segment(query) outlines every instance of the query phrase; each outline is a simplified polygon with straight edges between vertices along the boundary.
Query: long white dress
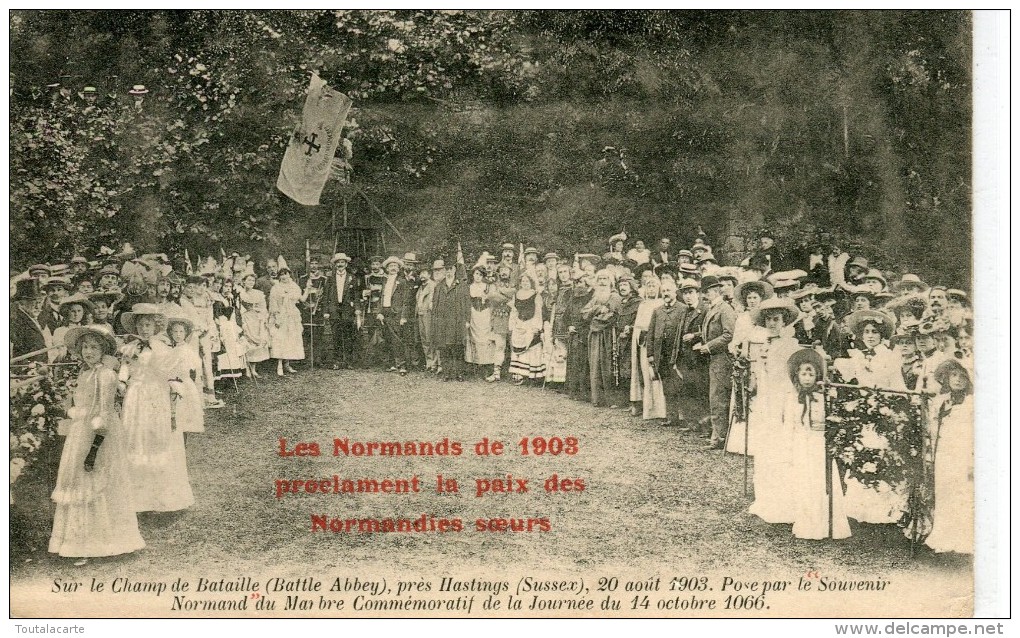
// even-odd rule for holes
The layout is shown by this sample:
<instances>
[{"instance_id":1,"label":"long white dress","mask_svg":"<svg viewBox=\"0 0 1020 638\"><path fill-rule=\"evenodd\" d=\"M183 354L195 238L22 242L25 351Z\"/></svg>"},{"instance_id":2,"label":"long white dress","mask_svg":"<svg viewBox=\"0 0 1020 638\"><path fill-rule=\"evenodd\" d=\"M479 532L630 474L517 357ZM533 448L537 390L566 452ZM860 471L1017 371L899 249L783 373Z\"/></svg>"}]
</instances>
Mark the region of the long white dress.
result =
<instances>
[{"instance_id":1,"label":"long white dress","mask_svg":"<svg viewBox=\"0 0 1020 638\"><path fill-rule=\"evenodd\" d=\"M141 549L146 545L140 535L131 495L131 487L122 425L114 403L118 375L104 364L81 372L74 393L70 430L63 447L56 483L52 498L56 505L52 531L49 543L49 552L69 557L95 557L119 555ZM105 436L96 456L92 472L85 471L84 462L89 453L97 431Z\"/></svg>"},{"instance_id":2,"label":"long white dress","mask_svg":"<svg viewBox=\"0 0 1020 638\"><path fill-rule=\"evenodd\" d=\"M792 431L792 462L789 486L793 494L794 508L793 535L800 539L848 538L851 533L845 509L845 499L836 462L830 457L826 463L825 438L825 401L822 392L811 392L809 406L806 410L807 398L803 404L797 392L792 389L787 395L783 409L783 418ZM831 537L829 532L830 490L831 495L832 529ZM829 470L829 485L826 484L826 464Z\"/></svg>"},{"instance_id":3,"label":"long white dress","mask_svg":"<svg viewBox=\"0 0 1020 638\"><path fill-rule=\"evenodd\" d=\"M859 522L878 524L896 523L907 509L907 487L901 485L893 486L881 480L873 487L868 487L849 475L846 479L846 499L847 515ZM905 389L902 376L900 355L880 343L875 347L873 356L868 358L859 350L853 349L848 352L848 357L835 360L834 366L846 381L856 379L858 384L864 387L901 391ZM889 446L888 438L878 432L873 424L867 424L862 429L861 444L867 448L880 450Z\"/></svg>"},{"instance_id":4,"label":"long white dress","mask_svg":"<svg viewBox=\"0 0 1020 638\"><path fill-rule=\"evenodd\" d=\"M951 405L948 395L941 395L933 402L932 435L935 455L934 462L935 501L933 515L932 531L924 542L936 552L952 552L972 554L974 550L974 494L973 395L968 395L958 405Z\"/></svg>"},{"instance_id":5,"label":"long white dress","mask_svg":"<svg viewBox=\"0 0 1020 638\"><path fill-rule=\"evenodd\" d=\"M467 340L465 352L465 361L469 363L491 365L494 361L493 352L492 319L492 309L488 300L486 283L475 283L469 285L469 291L471 306Z\"/></svg>"},{"instance_id":6,"label":"long white dress","mask_svg":"<svg viewBox=\"0 0 1020 638\"><path fill-rule=\"evenodd\" d=\"M179 390L180 397L176 401L174 406L176 423L179 430L185 433L189 432L200 433L205 431L204 424L204 405L201 386L202 362L200 357L193 344L186 342L174 346L170 345L171 351L169 368L171 377L181 379Z\"/></svg>"},{"instance_id":7,"label":"long white dress","mask_svg":"<svg viewBox=\"0 0 1020 638\"><path fill-rule=\"evenodd\" d=\"M661 379L653 378L653 372L648 360L647 347L643 336L648 330L653 312L664 303L660 297L653 299L642 299L638 305L631 342L631 372L630 401L642 401L643 420L666 419L666 403Z\"/></svg>"},{"instance_id":8,"label":"long white dress","mask_svg":"<svg viewBox=\"0 0 1020 638\"><path fill-rule=\"evenodd\" d=\"M269 301L269 315L270 354L273 358L288 360L300 360L305 358L302 335L303 331L300 311L298 307L302 294L301 289L293 282L277 282L271 289Z\"/></svg>"},{"instance_id":9,"label":"long white dress","mask_svg":"<svg viewBox=\"0 0 1020 638\"><path fill-rule=\"evenodd\" d=\"M123 351L124 357L118 377L127 383L123 406L123 426L126 437L127 456L130 463L130 481L135 511L175 511L187 508L195 502L188 474L182 429L173 430L169 380L174 376L170 370L172 363L172 353L169 346L154 338L149 341L150 347L142 348L140 341L125 345Z\"/></svg>"},{"instance_id":10,"label":"long white dress","mask_svg":"<svg viewBox=\"0 0 1020 638\"><path fill-rule=\"evenodd\" d=\"M785 399L792 390L787 368L789 357L801 347L792 336L779 336L766 343L762 373L758 376L756 393L750 404L748 423L753 442L754 464L753 480L755 499L748 511L770 523L793 523L793 501L790 487L792 464L792 424L782 418Z\"/></svg>"}]
</instances>

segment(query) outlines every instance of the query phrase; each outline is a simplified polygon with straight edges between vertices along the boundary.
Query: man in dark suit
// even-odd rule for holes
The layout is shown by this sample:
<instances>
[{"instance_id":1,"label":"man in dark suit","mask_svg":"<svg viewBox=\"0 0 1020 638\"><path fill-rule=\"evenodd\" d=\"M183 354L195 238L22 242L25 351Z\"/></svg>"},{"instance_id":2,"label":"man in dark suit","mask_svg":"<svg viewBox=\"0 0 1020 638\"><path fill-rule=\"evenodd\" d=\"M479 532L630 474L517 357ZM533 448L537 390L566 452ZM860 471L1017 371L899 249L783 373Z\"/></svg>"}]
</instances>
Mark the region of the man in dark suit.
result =
<instances>
[{"instance_id":1,"label":"man in dark suit","mask_svg":"<svg viewBox=\"0 0 1020 638\"><path fill-rule=\"evenodd\" d=\"M731 385L732 365L728 349L728 345L732 339L736 316L732 307L725 301L721 283L716 276L708 275L702 278L700 286L708 304L701 327L701 343L693 349L708 358L710 415L712 426L712 432L709 449L723 449L729 424L728 416Z\"/></svg>"},{"instance_id":2,"label":"man in dark suit","mask_svg":"<svg viewBox=\"0 0 1020 638\"><path fill-rule=\"evenodd\" d=\"M390 257L383 262L383 268L386 273L386 278L382 288L380 310L376 318L382 327L382 333L393 364L388 371L398 371L402 376L407 374L407 362L409 354L409 348L404 335L406 325L411 318L410 285L401 273L402 263L398 257Z\"/></svg>"},{"instance_id":3,"label":"man in dark suit","mask_svg":"<svg viewBox=\"0 0 1020 638\"><path fill-rule=\"evenodd\" d=\"M673 256L669 253L670 243L670 239L665 237L659 240L656 250L652 251L650 259L653 267L657 268L664 264L673 263Z\"/></svg>"},{"instance_id":4,"label":"man in dark suit","mask_svg":"<svg viewBox=\"0 0 1020 638\"><path fill-rule=\"evenodd\" d=\"M331 260L334 268L334 273L328 276L323 287L321 302L324 320L330 322L333 354L331 368L336 369L344 368L348 369L353 366L356 346L358 341L358 320L361 313L361 292L360 279L347 269L351 259L343 252L335 254Z\"/></svg>"},{"instance_id":5,"label":"man in dark suit","mask_svg":"<svg viewBox=\"0 0 1020 638\"><path fill-rule=\"evenodd\" d=\"M17 282L14 296L11 300L13 305L12 312L10 316L10 329L11 357L17 357L46 348L47 344L42 328L37 319L44 302L45 297L39 286L39 280L35 278L25 278ZM25 365L34 361L44 363L48 360L47 354L43 352L27 360L21 361L16 365Z\"/></svg>"},{"instance_id":6,"label":"man in dark suit","mask_svg":"<svg viewBox=\"0 0 1020 638\"><path fill-rule=\"evenodd\" d=\"M676 425L678 419L681 378L676 366L676 360L673 355L683 314L683 305L677 302L677 292L676 285L671 279L665 279L661 285L660 292L664 300L663 304L653 311L649 326L647 341L649 363L657 375L662 381L667 407L666 419L662 425Z\"/></svg>"},{"instance_id":7,"label":"man in dark suit","mask_svg":"<svg viewBox=\"0 0 1020 638\"><path fill-rule=\"evenodd\" d=\"M710 427L709 420L708 380L707 361L693 348L701 343L701 328L707 306L701 299L699 282L693 279L684 279L680 285L681 297L685 306L683 313L673 356L676 360L678 369L682 378L680 397L680 420L686 422L686 428L700 433L703 427Z\"/></svg>"}]
</instances>

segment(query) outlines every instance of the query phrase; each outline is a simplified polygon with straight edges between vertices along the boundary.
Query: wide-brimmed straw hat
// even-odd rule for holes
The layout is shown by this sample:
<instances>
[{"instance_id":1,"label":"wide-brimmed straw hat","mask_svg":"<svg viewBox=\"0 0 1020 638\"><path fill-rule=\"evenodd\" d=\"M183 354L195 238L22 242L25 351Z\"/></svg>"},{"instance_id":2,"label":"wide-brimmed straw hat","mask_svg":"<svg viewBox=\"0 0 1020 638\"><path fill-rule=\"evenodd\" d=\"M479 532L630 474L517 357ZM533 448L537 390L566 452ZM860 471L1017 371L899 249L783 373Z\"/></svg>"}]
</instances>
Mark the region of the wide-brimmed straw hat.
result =
<instances>
[{"instance_id":1,"label":"wide-brimmed straw hat","mask_svg":"<svg viewBox=\"0 0 1020 638\"><path fill-rule=\"evenodd\" d=\"M153 316L156 320L158 328L162 326L166 323L166 316L157 304L147 303L138 303L133 305L131 311L125 312L121 315L121 321L123 326L128 333L134 334L136 318L140 316Z\"/></svg>"},{"instance_id":2,"label":"wide-brimmed straw hat","mask_svg":"<svg viewBox=\"0 0 1020 638\"><path fill-rule=\"evenodd\" d=\"M877 310L860 310L852 313L847 317L846 322L851 333L858 337L862 334L863 329L866 324L870 323L874 325L881 335L883 339L890 339L895 328L896 322L895 318L885 312Z\"/></svg>"},{"instance_id":3,"label":"wide-brimmed straw hat","mask_svg":"<svg viewBox=\"0 0 1020 638\"><path fill-rule=\"evenodd\" d=\"M751 312L751 317L754 324L760 326L764 326L765 316L771 312L780 311L783 313L784 326L789 326L799 317L800 313L792 299L776 297L772 297L764 301L755 309Z\"/></svg>"},{"instance_id":4,"label":"wide-brimmed straw hat","mask_svg":"<svg viewBox=\"0 0 1020 638\"><path fill-rule=\"evenodd\" d=\"M751 292L757 292L763 301L774 296L774 291L771 285L767 282L760 280L755 280L743 283L738 286L735 291L735 295L742 305L746 307L746 296Z\"/></svg>"},{"instance_id":5,"label":"wide-brimmed straw hat","mask_svg":"<svg viewBox=\"0 0 1020 638\"><path fill-rule=\"evenodd\" d=\"M115 337L110 329L101 323L96 325L78 326L68 329L64 336L64 344L69 352L75 352L82 338L87 335L93 335L99 338L104 346L104 354L108 355L112 355L116 352L118 345Z\"/></svg>"}]
</instances>

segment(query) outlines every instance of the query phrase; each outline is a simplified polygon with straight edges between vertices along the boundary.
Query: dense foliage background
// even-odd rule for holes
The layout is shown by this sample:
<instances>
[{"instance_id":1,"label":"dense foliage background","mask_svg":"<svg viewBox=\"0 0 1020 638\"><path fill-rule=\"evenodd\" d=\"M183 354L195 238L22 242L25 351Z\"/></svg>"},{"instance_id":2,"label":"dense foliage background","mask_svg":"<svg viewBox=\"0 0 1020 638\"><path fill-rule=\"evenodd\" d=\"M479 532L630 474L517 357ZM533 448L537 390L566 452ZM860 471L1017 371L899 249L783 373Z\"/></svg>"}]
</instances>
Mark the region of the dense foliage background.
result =
<instances>
[{"instance_id":1,"label":"dense foliage background","mask_svg":"<svg viewBox=\"0 0 1020 638\"><path fill-rule=\"evenodd\" d=\"M971 25L967 12L507 11L14 11L11 18L11 267L64 258L126 240L144 249L209 255L221 245L259 254L299 254L307 237L330 245L330 225L346 204L351 225L381 225L378 216L352 188L331 181L319 207L301 207L275 191L276 174L312 68L355 100L354 181L407 238L386 233L390 250L446 251L457 239L473 254L504 239L567 252L599 245L620 228L648 240L668 234L678 243L690 242L701 225L718 251L734 258L762 225L773 226L788 247L804 246L822 230L891 269L912 270L932 281L960 285L969 280L971 247ZM139 104L126 91L136 83L151 91ZM100 88L94 105L79 95L86 84Z\"/></svg>"}]
</instances>

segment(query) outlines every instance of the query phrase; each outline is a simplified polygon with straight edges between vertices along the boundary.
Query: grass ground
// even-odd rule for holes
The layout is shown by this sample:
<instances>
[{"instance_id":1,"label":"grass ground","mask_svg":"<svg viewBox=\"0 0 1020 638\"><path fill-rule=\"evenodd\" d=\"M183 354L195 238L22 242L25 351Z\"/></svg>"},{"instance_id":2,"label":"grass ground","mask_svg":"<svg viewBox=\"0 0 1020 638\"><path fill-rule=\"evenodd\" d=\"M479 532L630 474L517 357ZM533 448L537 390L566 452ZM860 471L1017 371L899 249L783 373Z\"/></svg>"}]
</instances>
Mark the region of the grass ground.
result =
<instances>
[{"instance_id":1,"label":"grass ground","mask_svg":"<svg viewBox=\"0 0 1020 638\"><path fill-rule=\"evenodd\" d=\"M84 568L46 553L49 513L45 478L37 472L19 481L12 510L12 600L32 600L29 613L103 615L103 601L51 606L53 580L108 580L122 575L138 581L187 577L382 575L435 578L445 575L479 575L490 578L531 573L584 576L594 592L598 577L640 578L707 575L717 584L723 576L796 581L810 570L836 579L888 579L893 585L881 595L773 595L775 614L838 616L852 612L869 616L957 614L967 610L972 588L970 561L945 559L923 551L911 558L909 542L892 526L856 526L852 538L842 541L795 540L788 525L769 525L746 513L749 500L742 492L743 457L703 450L705 440L629 416L625 410L599 409L540 388L470 381L445 383L420 373L403 377L382 372L314 370L283 379L263 378L257 389L247 381L236 396L228 389L226 409L207 412L207 432L188 439L188 459L197 505L179 514L140 514L140 527L148 546L136 555L91 561ZM337 473L343 478L421 477L423 490L420 494L294 495L276 498L275 479L324 479ZM311 533L312 514L341 518L417 518L423 514L464 520L463 533ZM465 452L459 457L335 457L330 454L333 437L362 441L461 441ZM521 456L516 443L523 437L578 437L577 455ZM549 532L477 532L476 518L549 518ZM475 478L504 478L508 474L529 480L529 493L475 496ZM283 458L277 453L281 436L291 442L318 442L324 456ZM585 491L546 494L542 483L554 473L561 478L583 478ZM477 456L473 445L485 437L508 444L504 456ZM439 495L434 492L436 474L458 478L461 493ZM163 599L149 613L170 613Z\"/></svg>"}]
</instances>

